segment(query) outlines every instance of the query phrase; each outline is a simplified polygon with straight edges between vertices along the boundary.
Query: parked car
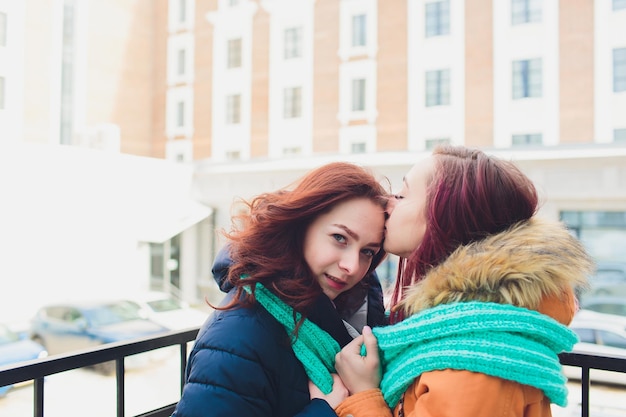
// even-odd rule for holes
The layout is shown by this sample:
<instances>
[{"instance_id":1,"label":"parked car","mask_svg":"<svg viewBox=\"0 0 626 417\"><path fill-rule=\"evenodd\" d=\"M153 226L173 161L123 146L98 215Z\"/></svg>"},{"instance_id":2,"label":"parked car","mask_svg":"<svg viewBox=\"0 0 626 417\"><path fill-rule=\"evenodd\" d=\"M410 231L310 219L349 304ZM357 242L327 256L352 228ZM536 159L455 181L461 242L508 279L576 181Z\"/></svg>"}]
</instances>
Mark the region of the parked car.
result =
<instances>
[{"instance_id":1,"label":"parked car","mask_svg":"<svg viewBox=\"0 0 626 417\"><path fill-rule=\"evenodd\" d=\"M574 346L574 352L586 353L599 356L604 355L626 357L626 317L600 313L588 310L581 309L574 318L569 327L579 336L580 342ZM626 385L626 374L623 373L591 369L589 378L594 382L613 384ZM573 379L580 379L580 368L565 366L563 371L567 377Z\"/></svg>"},{"instance_id":2,"label":"parked car","mask_svg":"<svg viewBox=\"0 0 626 417\"><path fill-rule=\"evenodd\" d=\"M600 313L622 316L626 317L626 297L610 296L584 296L580 301L581 308Z\"/></svg>"},{"instance_id":3,"label":"parked car","mask_svg":"<svg viewBox=\"0 0 626 417\"><path fill-rule=\"evenodd\" d=\"M614 296L626 296L626 262L618 262L598 261L596 271L594 276L590 277L590 281L591 289L584 295L589 296L605 296L609 295Z\"/></svg>"},{"instance_id":4,"label":"parked car","mask_svg":"<svg viewBox=\"0 0 626 417\"><path fill-rule=\"evenodd\" d=\"M205 312L191 307L188 303L178 300L166 293L153 291L135 296L126 300L137 308L140 316L151 320L171 330L178 330L201 326L209 315Z\"/></svg>"},{"instance_id":5,"label":"parked car","mask_svg":"<svg viewBox=\"0 0 626 417\"><path fill-rule=\"evenodd\" d=\"M46 350L42 345L32 341L27 338L22 338L16 333L4 324L0 324L0 367L40 358L46 357L48 354ZM4 397L13 386L6 386L0 387L0 397Z\"/></svg>"},{"instance_id":6,"label":"parked car","mask_svg":"<svg viewBox=\"0 0 626 417\"><path fill-rule=\"evenodd\" d=\"M39 309L31 323L30 338L45 347L50 355L57 354L84 349L103 344L128 340L166 332L167 328L140 316L135 306L126 301L105 301L103 302L91 302L48 305ZM95 367L103 373L112 373L115 364L107 363ZM133 355L124 362L130 368L141 362Z\"/></svg>"}]
</instances>

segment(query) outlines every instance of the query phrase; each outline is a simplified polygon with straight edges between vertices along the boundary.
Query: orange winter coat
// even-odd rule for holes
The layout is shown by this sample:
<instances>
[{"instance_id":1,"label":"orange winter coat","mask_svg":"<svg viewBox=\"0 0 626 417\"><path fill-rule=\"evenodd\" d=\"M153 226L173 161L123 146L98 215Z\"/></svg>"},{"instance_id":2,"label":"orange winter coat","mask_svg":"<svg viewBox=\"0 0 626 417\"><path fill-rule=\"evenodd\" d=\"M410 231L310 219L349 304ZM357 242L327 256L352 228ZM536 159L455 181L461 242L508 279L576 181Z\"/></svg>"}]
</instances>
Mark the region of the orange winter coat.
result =
<instances>
[{"instance_id":1,"label":"orange winter coat","mask_svg":"<svg viewBox=\"0 0 626 417\"><path fill-rule=\"evenodd\" d=\"M547 315L565 325L569 324L578 308L574 288L587 286L587 279L592 269L592 262L578 241L570 235L562 224L534 219L481 241L458 249L443 263L429 272L423 280L412 288L401 307L411 314L442 304L463 301L480 301L506 303L534 310ZM551 417L550 401L541 390L512 381L464 370L446 369L422 373L405 392L400 402L393 411L389 409L379 388L353 394L334 410L341 417Z\"/></svg>"}]
</instances>

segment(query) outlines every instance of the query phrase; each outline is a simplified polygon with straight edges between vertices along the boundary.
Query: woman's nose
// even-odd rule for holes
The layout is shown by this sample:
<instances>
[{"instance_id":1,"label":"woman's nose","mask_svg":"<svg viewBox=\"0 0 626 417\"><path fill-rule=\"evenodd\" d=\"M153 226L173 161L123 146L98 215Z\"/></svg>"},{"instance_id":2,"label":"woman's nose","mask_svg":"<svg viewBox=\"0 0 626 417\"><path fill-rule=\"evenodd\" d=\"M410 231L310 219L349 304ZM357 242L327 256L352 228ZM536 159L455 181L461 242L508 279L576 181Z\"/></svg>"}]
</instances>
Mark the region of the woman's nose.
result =
<instances>
[{"instance_id":1,"label":"woman's nose","mask_svg":"<svg viewBox=\"0 0 626 417\"><path fill-rule=\"evenodd\" d=\"M355 254L347 251L344 255L340 260L339 265L340 268L349 274L354 273L358 269L359 265L359 254L357 253Z\"/></svg>"}]
</instances>

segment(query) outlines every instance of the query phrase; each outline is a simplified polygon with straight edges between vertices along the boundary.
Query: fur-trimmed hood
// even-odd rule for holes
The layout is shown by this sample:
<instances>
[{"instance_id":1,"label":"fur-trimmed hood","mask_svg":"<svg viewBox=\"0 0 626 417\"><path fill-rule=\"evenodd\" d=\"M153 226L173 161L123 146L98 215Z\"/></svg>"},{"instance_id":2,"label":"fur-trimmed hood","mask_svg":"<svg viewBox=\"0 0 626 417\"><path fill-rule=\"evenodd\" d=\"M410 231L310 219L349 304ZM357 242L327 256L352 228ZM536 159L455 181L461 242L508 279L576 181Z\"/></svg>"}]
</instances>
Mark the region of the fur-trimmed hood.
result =
<instances>
[{"instance_id":1,"label":"fur-trimmed hood","mask_svg":"<svg viewBox=\"0 0 626 417\"><path fill-rule=\"evenodd\" d=\"M575 289L588 287L588 277L593 272L594 264L582 245L567 229L562 223L535 218L528 221L519 223L505 231L457 249L441 264L429 271L419 283L413 285L401 305L409 315L437 305L465 301L481 301L508 304L540 311L543 302L548 298L556 298L564 303L568 293L572 300Z\"/></svg>"}]
</instances>

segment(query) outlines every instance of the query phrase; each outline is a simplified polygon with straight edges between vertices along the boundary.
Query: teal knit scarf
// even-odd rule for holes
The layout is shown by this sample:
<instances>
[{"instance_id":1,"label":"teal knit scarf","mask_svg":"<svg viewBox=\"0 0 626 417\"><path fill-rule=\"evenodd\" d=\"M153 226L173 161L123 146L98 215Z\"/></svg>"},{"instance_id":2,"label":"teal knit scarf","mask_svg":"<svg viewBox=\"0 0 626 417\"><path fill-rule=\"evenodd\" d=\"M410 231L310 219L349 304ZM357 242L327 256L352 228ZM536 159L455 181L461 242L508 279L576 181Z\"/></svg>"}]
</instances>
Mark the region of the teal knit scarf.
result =
<instances>
[{"instance_id":1,"label":"teal knit scarf","mask_svg":"<svg viewBox=\"0 0 626 417\"><path fill-rule=\"evenodd\" d=\"M566 377L562 373L558 353L571 350L578 339L574 332L547 316L534 311L510 305L479 302L464 302L437 306L414 315L395 325L372 329L378 341L383 367L383 378L380 386L386 401L393 410L404 392L419 375L432 370L455 369L482 373L532 386L542 390L553 403L564 407L567 403Z\"/></svg>"},{"instance_id":2,"label":"teal knit scarf","mask_svg":"<svg viewBox=\"0 0 626 417\"><path fill-rule=\"evenodd\" d=\"M293 333L297 321L301 318L300 314L296 313L294 322L294 310L261 284L257 282L254 293L257 301L282 325L291 337L292 348L297 358L302 364L309 378L324 394L328 394L332 391L333 381L331 373L335 373L334 362L335 356L340 350L339 344L326 332L309 320L305 319L295 338ZM246 285L245 290L251 294L251 288Z\"/></svg>"}]
</instances>

